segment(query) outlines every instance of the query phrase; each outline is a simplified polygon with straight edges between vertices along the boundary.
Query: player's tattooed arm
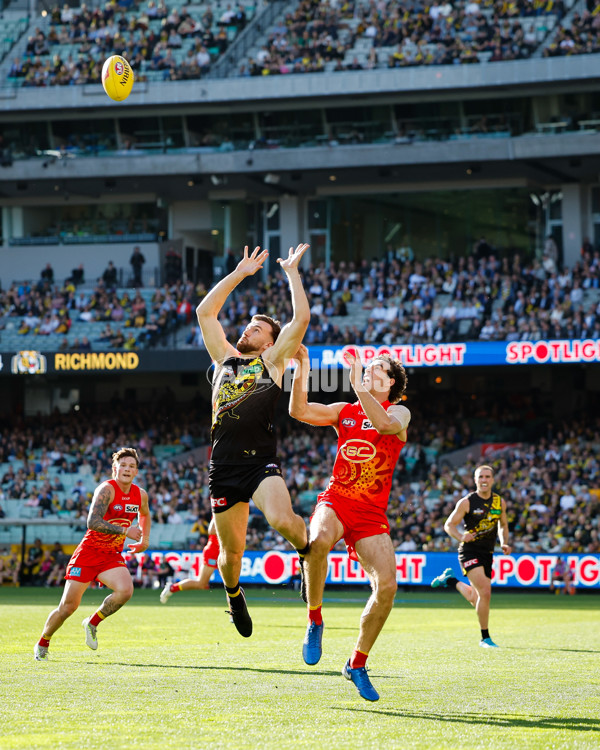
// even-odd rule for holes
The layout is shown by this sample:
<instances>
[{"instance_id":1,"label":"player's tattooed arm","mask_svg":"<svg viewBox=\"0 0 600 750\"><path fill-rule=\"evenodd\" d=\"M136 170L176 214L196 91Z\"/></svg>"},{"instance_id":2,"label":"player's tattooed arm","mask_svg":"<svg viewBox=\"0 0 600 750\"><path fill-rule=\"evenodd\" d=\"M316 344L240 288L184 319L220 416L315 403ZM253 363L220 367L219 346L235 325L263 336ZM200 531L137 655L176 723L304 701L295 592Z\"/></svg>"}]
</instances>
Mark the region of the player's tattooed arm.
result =
<instances>
[{"instance_id":1,"label":"player's tattooed arm","mask_svg":"<svg viewBox=\"0 0 600 750\"><path fill-rule=\"evenodd\" d=\"M96 489L88 515L87 524L88 529L103 533L114 535L122 535L127 532L123 527L112 524L104 520L104 516L113 497L113 490L107 483L103 483Z\"/></svg>"}]
</instances>

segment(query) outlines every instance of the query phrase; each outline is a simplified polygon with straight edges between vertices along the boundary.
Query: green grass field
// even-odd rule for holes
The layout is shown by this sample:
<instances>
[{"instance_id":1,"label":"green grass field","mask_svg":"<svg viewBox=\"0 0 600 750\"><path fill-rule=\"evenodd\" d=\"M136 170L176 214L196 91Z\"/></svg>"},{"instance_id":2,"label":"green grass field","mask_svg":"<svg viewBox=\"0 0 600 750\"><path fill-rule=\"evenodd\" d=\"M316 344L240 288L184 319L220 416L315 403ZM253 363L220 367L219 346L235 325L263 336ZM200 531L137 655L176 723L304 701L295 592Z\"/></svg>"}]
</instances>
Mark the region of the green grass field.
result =
<instances>
[{"instance_id":1,"label":"green grass field","mask_svg":"<svg viewBox=\"0 0 600 750\"><path fill-rule=\"evenodd\" d=\"M598 625L600 598L593 596L558 597L545 593L494 592L490 631L502 650L481 650L475 612L455 593L429 591L398 592L395 608L370 657L371 679L381 695L379 703L366 703L340 672L353 647L367 590L326 591L324 653L319 666L308 668L300 657L306 615L294 591L263 589L246 592L254 622L254 635L242 640L225 614L223 591L177 593L165 607L158 602L158 591L136 591L128 605L98 628L100 648L93 653L84 644L81 622L101 602L107 591L87 591L80 609L52 639L50 662L34 662L32 650L47 615L59 600L59 589L0 589L0 748L281 748L596 748L600 747L600 629Z\"/></svg>"}]
</instances>

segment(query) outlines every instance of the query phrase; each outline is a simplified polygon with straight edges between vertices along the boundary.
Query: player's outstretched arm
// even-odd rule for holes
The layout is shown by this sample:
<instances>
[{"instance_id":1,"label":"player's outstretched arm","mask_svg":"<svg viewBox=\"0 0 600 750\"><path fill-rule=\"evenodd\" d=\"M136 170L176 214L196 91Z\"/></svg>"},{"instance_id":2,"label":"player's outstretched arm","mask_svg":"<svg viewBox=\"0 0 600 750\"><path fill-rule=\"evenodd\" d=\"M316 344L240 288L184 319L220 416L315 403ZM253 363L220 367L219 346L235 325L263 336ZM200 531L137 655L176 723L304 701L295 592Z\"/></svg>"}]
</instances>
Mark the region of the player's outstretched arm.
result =
<instances>
[{"instance_id":1,"label":"player's outstretched arm","mask_svg":"<svg viewBox=\"0 0 600 750\"><path fill-rule=\"evenodd\" d=\"M300 345L310 322L310 308L299 271L299 264L302 257L308 248L308 244L302 243L295 248L290 248L288 258L284 260L279 257L278 262L288 278L292 299L293 316L291 321L283 327L274 345L267 350L263 356L276 366L287 365L288 360L292 358Z\"/></svg>"},{"instance_id":2,"label":"player's outstretched arm","mask_svg":"<svg viewBox=\"0 0 600 750\"><path fill-rule=\"evenodd\" d=\"M289 408L289 414L297 420L316 426L333 426L337 428L340 413L346 402L340 402L327 405L308 401L308 381L310 373L310 364L308 350L301 344L294 356L297 365L290 395Z\"/></svg>"},{"instance_id":3,"label":"player's outstretched arm","mask_svg":"<svg viewBox=\"0 0 600 750\"><path fill-rule=\"evenodd\" d=\"M104 520L104 516L108 509L110 503L114 497L114 489L108 482L104 482L96 488L88 514L87 525L88 529L99 532L114 535L125 535L127 530L122 527Z\"/></svg>"},{"instance_id":4,"label":"player's outstretched arm","mask_svg":"<svg viewBox=\"0 0 600 750\"><path fill-rule=\"evenodd\" d=\"M196 310L198 320L207 350L213 360L220 363L227 357L237 354L235 347L227 341L223 328L218 320L218 316L229 294L248 276L254 275L263 265L268 256L268 251L256 247L250 255L246 245L243 257L234 270L215 285L198 306Z\"/></svg>"},{"instance_id":5,"label":"player's outstretched arm","mask_svg":"<svg viewBox=\"0 0 600 750\"><path fill-rule=\"evenodd\" d=\"M140 489L141 497L141 503L138 517L139 527L141 531L141 539L135 543L128 545L128 550L133 553L139 553L147 550L150 544L151 514L149 508L148 496L146 490Z\"/></svg>"}]
</instances>

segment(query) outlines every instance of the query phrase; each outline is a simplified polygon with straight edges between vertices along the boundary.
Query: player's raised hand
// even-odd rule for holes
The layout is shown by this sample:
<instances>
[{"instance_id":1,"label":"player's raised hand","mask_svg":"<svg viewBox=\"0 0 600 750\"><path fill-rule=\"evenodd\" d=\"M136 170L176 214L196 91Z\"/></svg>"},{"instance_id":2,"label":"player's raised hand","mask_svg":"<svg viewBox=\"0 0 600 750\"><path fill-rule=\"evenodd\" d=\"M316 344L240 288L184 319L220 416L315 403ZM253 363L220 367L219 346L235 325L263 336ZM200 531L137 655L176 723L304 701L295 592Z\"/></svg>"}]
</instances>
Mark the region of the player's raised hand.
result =
<instances>
[{"instance_id":1,"label":"player's raised hand","mask_svg":"<svg viewBox=\"0 0 600 750\"><path fill-rule=\"evenodd\" d=\"M350 383L353 388L355 388L362 383L362 377L363 367L358 353L356 349L349 349L343 354L343 359L350 369Z\"/></svg>"},{"instance_id":2,"label":"player's raised hand","mask_svg":"<svg viewBox=\"0 0 600 750\"><path fill-rule=\"evenodd\" d=\"M301 259L303 255L310 246L309 244L301 243L296 248L290 247L287 259L278 258L277 262L286 273L291 270L298 268Z\"/></svg>"},{"instance_id":3,"label":"player's raised hand","mask_svg":"<svg viewBox=\"0 0 600 750\"><path fill-rule=\"evenodd\" d=\"M309 354L308 350L306 346L302 344L300 344L297 351L293 356L293 358L298 364L302 364L309 361Z\"/></svg>"},{"instance_id":4,"label":"player's raised hand","mask_svg":"<svg viewBox=\"0 0 600 750\"><path fill-rule=\"evenodd\" d=\"M243 258L242 258L235 269L240 272L245 276L249 276L254 275L257 271L261 269L269 254L267 250L262 250L257 246L250 255L248 246L245 246Z\"/></svg>"}]
</instances>

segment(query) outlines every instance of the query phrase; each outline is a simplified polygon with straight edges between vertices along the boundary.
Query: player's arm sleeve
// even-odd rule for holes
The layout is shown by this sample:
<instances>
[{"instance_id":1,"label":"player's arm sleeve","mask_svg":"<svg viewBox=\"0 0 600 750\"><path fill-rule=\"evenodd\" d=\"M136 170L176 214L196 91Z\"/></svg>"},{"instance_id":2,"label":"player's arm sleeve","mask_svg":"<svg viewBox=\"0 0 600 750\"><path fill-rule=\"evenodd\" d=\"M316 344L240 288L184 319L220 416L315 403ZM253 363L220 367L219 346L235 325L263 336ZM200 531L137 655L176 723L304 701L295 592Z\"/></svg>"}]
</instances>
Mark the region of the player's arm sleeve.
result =
<instances>
[{"instance_id":1,"label":"player's arm sleeve","mask_svg":"<svg viewBox=\"0 0 600 750\"><path fill-rule=\"evenodd\" d=\"M113 535L124 535L127 531L121 526L112 524L103 518L106 513L111 502L114 497L114 491L112 486L107 482L103 482L95 491L89 511L88 515L87 524L88 529L102 533Z\"/></svg>"},{"instance_id":2,"label":"player's arm sleeve","mask_svg":"<svg viewBox=\"0 0 600 750\"><path fill-rule=\"evenodd\" d=\"M388 407L387 412L392 424L390 425L391 429L395 429L395 433L403 431L407 429L411 419L411 414L409 409L402 405L397 405L395 404Z\"/></svg>"}]
</instances>

